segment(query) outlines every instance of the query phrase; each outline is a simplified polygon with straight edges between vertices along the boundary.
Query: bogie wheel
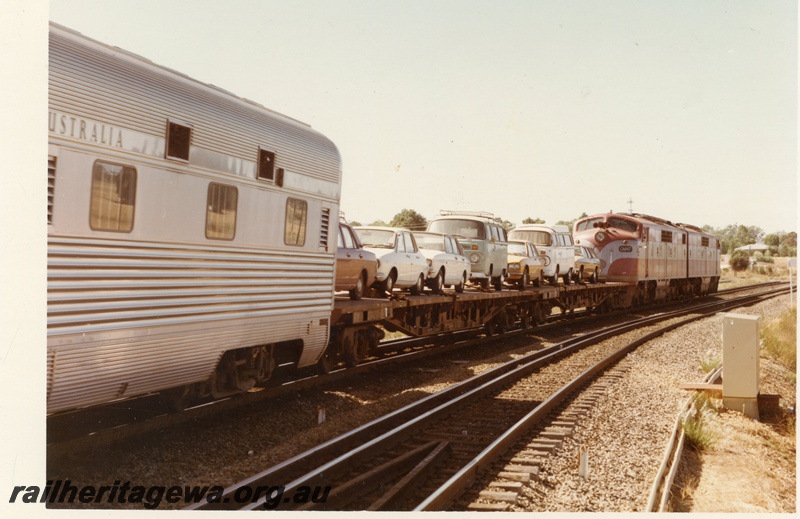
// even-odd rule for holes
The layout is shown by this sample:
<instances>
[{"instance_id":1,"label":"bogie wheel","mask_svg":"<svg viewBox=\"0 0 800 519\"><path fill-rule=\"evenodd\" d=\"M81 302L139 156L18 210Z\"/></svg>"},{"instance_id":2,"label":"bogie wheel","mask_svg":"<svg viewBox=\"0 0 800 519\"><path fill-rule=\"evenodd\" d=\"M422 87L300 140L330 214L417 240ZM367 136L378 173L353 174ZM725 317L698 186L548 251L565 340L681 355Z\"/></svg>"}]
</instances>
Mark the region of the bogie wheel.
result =
<instances>
[{"instance_id":1,"label":"bogie wheel","mask_svg":"<svg viewBox=\"0 0 800 519\"><path fill-rule=\"evenodd\" d=\"M355 287L349 291L350 299L356 301L361 300L364 294L366 282L366 273L362 272L358 279Z\"/></svg>"},{"instance_id":2,"label":"bogie wheel","mask_svg":"<svg viewBox=\"0 0 800 519\"><path fill-rule=\"evenodd\" d=\"M417 295L421 294L424 286L424 279L422 274L420 274L415 284L409 288L409 292L413 295Z\"/></svg>"},{"instance_id":3,"label":"bogie wheel","mask_svg":"<svg viewBox=\"0 0 800 519\"><path fill-rule=\"evenodd\" d=\"M355 367L362 361L357 342L355 342L349 337L344 337L342 340L342 347L345 364L348 367Z\"/></svg>"}]
</instances>

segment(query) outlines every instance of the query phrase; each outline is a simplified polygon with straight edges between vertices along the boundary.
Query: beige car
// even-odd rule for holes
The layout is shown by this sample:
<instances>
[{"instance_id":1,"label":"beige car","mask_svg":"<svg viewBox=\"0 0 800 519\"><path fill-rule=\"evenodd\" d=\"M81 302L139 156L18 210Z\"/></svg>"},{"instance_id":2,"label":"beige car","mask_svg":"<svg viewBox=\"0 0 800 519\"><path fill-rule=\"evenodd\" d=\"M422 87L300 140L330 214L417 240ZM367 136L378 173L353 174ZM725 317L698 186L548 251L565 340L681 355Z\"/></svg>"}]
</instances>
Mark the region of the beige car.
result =
<instances>
[{"instance_id":1,"label":"beige car","mask_svg":"<svg viewBox=\"0 0 800 519\"><path fill-rule=\"evenodd\" d=\"M592 283L598 283L601 266L601 261L594 247L590 246L579 245L574 247L574 251L575 264L573 272L575 281L580 282L584 280L588 280Z\"/></svg>"},{"instance_id":2,"label":"beige car","mask_svg":"<svg viewBox=\"0 0 800 519\"><path fill-rule=\"evenodd\" d=\"M366 290L375 282L378 261L374 253L365 250L351 226L341 221L339 225L335 284L335 291L349 291L350 299L359 301L364 295Z\"/></svg>"},{"instance_id":3,"label":"beige car","mask_svg":"<svg viewBox=\"0 0 800 519\"><path fill-rule=\"evenodd\" d=\"M508 240L508 281L517 285L522 291L532 280L534 286L542 286L544 283L544 265L540 258L540 254L536 247L530 242L519 240Z\"/></svg>"}]
</instances>

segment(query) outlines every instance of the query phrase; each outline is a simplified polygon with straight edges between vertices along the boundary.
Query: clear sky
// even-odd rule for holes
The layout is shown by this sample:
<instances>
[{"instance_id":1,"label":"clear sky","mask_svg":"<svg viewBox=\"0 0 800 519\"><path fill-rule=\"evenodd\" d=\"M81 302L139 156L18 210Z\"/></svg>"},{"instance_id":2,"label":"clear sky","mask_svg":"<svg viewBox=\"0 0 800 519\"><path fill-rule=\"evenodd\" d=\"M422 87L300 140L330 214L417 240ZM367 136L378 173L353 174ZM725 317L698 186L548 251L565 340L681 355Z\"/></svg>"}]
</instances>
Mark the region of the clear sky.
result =
<instances>
[{"instance_id":1,"label":"clear sky","mask_svg":"<svg viewBox=\"0 0 800 519\"><path fill-rule=\"evenodd\" d=\"M797 186L797 9L795 1L604 0L597 1L335 1L193 0L163 1L51 0L49 18L98 40L130 51L308 123L336 142L343 159L342 208L349 218L368 223L379 218L387 221L404 208L412 208L429 218L442 209L484 210L518 224L527 216L553 221L610 210L628 211L630 198L634 210L677 221L719 227L734 223L756 225L768 232L795 229Z\"/></svg>"}]
</instances>

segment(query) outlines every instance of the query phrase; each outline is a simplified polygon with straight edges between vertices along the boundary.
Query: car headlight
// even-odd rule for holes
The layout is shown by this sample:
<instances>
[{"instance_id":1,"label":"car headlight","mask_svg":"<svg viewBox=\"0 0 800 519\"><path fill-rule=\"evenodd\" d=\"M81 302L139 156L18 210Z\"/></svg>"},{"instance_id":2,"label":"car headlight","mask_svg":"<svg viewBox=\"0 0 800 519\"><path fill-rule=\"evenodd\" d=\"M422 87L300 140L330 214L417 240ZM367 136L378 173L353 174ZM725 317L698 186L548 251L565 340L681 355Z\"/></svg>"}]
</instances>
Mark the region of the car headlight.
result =
<instances>
[{"instance_id":1,"label":"car headlight","mask_svg":"<svg viewBox=\"0 0 800 519\"><path fill-rule=\"evenodd\" d=\"M477 253L471 253L469 257L470 262L473 263L477 263L480 261L481 257L481 255Z\"/></svg>"},{"instance_id":2,"label":"car headlight","mask_svg":"<svg viewBox=\"0 0 800 519\"><path fill-rule=\"evenodd\" d=\"M520 267L519 263L512 263L508 265L509 270L519 270L520 268Z\"/></svg>"},{"instance_id":3,"label":"car headlight","mask_svg":"<svg viewBox=\"0 0 800 519\"><path fill-rule=\"evenodd\" d=\"M602 231L595 233L595 239L597 242L601 242L605 240L606 238L606 233Z\"/></svg>"}]
</instances>

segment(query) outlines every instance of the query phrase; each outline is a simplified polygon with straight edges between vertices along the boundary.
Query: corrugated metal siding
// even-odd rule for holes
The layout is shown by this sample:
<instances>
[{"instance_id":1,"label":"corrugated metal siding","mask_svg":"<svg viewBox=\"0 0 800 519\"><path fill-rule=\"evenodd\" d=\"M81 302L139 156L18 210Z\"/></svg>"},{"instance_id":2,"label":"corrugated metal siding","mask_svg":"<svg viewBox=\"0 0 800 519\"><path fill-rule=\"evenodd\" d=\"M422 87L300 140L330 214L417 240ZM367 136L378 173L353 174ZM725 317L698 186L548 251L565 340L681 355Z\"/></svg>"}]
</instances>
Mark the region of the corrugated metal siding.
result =
<instances>
[{"instance_id":1,"label":"corrugated metal siding","mask_svg":"<svg viewBox=\"0 0 800 519\"><path fill-rule=\"evenodd\" d=\"M124 396L131 396L208 379L224 350L303 338L305 346L301 363L315 363L327 342L328 326L319 322L332 310L333 264L330 255L197 247L183 247L103 240L50 238L48 246L48 412L99 403Z\"/></svg>"},{"instance_id":2,"label":"corrugated metal siding","mask_svg":"<svg viewBox=\"0 0 800 519\"><path fill-rule=\"evenodd\" d=\"M330 255L191 247L161 246L131 242L117 242L101 240L74 240L50 237L48 249L48 334L93 332L102 329L151 326L255 316L298 314L332 310L333 261Z\"/></svg>"},{"instance_id":3,"label":"corrugated metal siding","mask_svg":"<svg viewBox=\"0 0 800 519\"><path fill-rule=\"evenodd\" d=\"M258 146L264 146L276 152L276 166L312 177L338 183L340 178L340 157L337 149L328 139L307 126L189 79L181 75L118 51L83 44L81 37L50 28L50 108L83 117L95 119L120 127L160 136L165 134L167 118L177 119L193 127L192 145L249 161L257 160Z\"/></svg>"}]
</instances>

